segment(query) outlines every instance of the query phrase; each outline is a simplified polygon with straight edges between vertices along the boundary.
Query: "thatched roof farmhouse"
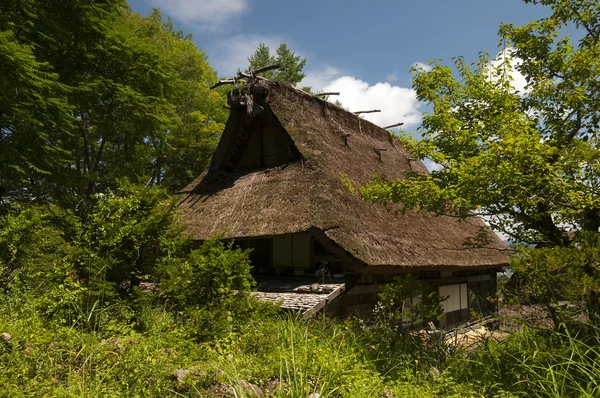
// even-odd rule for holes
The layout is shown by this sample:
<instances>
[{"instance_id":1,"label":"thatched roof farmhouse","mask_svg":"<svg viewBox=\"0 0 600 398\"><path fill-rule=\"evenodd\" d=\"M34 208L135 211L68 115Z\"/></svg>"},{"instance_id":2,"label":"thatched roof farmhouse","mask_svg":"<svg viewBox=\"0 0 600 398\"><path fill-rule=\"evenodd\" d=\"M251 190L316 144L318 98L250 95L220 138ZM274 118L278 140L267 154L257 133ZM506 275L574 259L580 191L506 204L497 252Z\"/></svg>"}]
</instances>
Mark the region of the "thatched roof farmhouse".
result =
<instances>
[{"instance_id":1,"label":"thatched roof farmhouse","mask_svg":"<svg viewBox=\"0 0 600 398\"><path fill-rule=\"evenodd\" d=\"M496 290L495 271L507 263L504 243L477 218L461 224L452 218L423 213L393 214L380 205L365 202L343 184L341 176L345 175L356 185L365 184L375 176L401 180L407 172L428 173L421 160L412 158L387 131L325 100L280 83L259 80L241 90L233 90L229 96L230 116L208 170L180 192L183 220L193 238L201 241L217 235L234 240L241 246L254 248L252 258L258 282L259 296L265 299L283 300L283 307L301 309L307 316L327 304L329 313L345 315L355 313L367 315L373 307L380 284L390 281L395 274L414 273L449 297L444 304L447 314L441 325L451 325L467 321L471 307L489 314L495 308L486 298ZM466 247L463 243L483 231L489 231L491 243L485 248Z\"/></svg>"}]
</instances>

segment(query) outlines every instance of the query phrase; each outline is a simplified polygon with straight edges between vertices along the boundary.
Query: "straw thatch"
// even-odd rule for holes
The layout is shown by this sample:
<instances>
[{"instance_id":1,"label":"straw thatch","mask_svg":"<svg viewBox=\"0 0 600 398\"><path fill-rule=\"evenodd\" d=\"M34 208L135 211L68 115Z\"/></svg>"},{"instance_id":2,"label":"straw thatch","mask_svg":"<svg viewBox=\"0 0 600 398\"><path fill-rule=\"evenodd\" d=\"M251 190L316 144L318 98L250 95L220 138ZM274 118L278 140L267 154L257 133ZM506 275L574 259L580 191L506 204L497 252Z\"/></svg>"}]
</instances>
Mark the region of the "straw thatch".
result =
<instances>
[{"instance_id":1,"label":"straw thatch","mask_svg":"<svg viewBox=\"0 0 600 398\"><path fill-rule=\"evenodd\" d=\"M340 177L343 173L355 184L365 184L375 176L384 176L389 179L403 178L408 171L427 173L422 161L412 159L399 143L390 137L389 132L339 107L291 87L272 82L260 82L261 86L253 87L254 96L236 92L230 96L231 113L218 148L208 170L180 192L183 220L194 239L202 240L221 234L225 238L240 238L270 236L310 231L323 234L338 248L342 249L368 272L385 269L401 270L501 266L506 264L505 244L477 218L461 224L450 217L410 213L396 215L387 211L383 206L365 202L345 188ZM483 228L489 232L491 243L485 248L468 248L463 245L466 239L475 237Z\"/></svg>"}]
</instances>

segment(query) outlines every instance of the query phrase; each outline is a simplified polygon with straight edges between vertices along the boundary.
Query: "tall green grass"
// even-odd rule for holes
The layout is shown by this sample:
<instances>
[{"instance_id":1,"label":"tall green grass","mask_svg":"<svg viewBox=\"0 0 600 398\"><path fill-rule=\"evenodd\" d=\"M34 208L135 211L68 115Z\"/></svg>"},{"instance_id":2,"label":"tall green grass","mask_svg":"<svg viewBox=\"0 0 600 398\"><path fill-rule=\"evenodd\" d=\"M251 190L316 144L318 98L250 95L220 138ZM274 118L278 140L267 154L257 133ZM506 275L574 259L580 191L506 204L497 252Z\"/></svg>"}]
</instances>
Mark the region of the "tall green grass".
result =
<instances>
[{"instance_id":1,"label":"tall green grass","mask_svg":"<svg viewBox=\"0 0 600 398\"><path fill-rule=\"evenodd\" d=\"M509 392L517 396L536 397L600 397L600 347L598 343L599 329L588 325L576 332L549 330L542 330L530 328L501 340L490 340L472 354L449 369L459 381L472 381L483 394L492 396Z\"/></svg>"},{"instance_id":2,"label":"tall green grass","mask_svg":"<svg viewBox=\"0 0 600 398\"><path fill-rule=\"evenodd\" d=\"M141 310L136 324L110 323L102 330L81 329L50 323L25 302L0 303L0 332L9 332L13 338L8 342L0 341L0 396L61 396L65 397L98 396L146 396L153 397L212 396L223 394L239 397L269 396L278 397L384 397L600 397L600 360L599 331L591 326L580 330L544 331L528 329L499 340L485 339L479 348L468 352L433 342L420 345L413 335L400 336L392 348L382 333L358 327L356 323L335 321L324 318L307 320L291 315L270 316L254 320L238 330L211 341L197 342L187 329L178 323L176 315L164 309L150 306Z\"/></svg>"}]
</instances>

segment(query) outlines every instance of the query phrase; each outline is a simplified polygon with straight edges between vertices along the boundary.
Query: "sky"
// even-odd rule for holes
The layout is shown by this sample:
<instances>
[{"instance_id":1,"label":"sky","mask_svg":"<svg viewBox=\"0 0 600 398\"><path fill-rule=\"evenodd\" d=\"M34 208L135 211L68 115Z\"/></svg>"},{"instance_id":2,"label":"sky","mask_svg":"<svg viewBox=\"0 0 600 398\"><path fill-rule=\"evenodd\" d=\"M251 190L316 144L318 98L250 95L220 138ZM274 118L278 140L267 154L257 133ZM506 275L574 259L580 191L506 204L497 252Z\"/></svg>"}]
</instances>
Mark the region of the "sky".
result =
<instances>
[{"instance_id":1,"label":"sky","mask_svg":"<svg viewBox=\"0 0 600 398\"><path fill-rule=\"evenodd\" d=\"M294 52L307 60L304 70L307 76L298 86L311 86L313 90L340 91L339 101L351 111L377 109L382 111L364 116L381 127L404 121L404 130L413 131L418 127L422 112L428 109L417 100L411 85L411 65L422 65L425 69L430 59L441 59L447 64L452 63L452 57L463 55L468 62L475 61L482 50L495 57L499 52L498 26L503 22L512 22L518 25L549 15L549 10L544 7L526 4L521 0L431 0L427 1L389 0L358 1L354 0L307 0L301 1L277 0L128 0L133 10L147 16L154 7L160 8L164 16L170 16L176 27L192 34L196 45L207 54L208 60L220 77L232 77L238 69L244 70L248 65L247 59L261 42L267 44L273 52L280 43L285 42Z\"/></svg>"}]
</instances>

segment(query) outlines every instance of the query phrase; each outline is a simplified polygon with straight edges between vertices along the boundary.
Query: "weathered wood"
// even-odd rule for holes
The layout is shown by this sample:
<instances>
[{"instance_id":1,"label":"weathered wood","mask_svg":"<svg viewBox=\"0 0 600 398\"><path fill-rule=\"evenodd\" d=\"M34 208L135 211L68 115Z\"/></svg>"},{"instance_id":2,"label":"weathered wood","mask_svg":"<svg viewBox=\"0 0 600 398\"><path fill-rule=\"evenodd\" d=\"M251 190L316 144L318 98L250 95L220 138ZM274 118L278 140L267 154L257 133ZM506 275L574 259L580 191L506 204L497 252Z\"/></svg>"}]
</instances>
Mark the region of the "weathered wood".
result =
<instances>
[{"instance_id":1,"label":"weathered wood","mask_svg":"<svg viewBox=\"0 0 600 398\"><path fill-rule=\"evenodd\" d=\"M324 298L321 302L311 308L303 313L302 315L304 319L308 319L316 313L326 305L332 301L343 293L345 289L345 284L343 284Z\"/></svg>"},{"instance_id":2,"label":"weathered wood","mask_svg":"<svg viewBox=\"0 0 600 398\"><path fill-rule=\"evenodd\" d=\"M243 72L239 72L238 75L239 78L254 79L263 80L267 80L266 78L252 74Z\"/></svg>"},{"instance_id":3,"label":"weathered wood","mask_svg":"<svg viewBox=\"0 0 600 398\"><path fill-rule=\"evenodd\" d=\"M336 95L340 95L340 92L322 92L324 93L318 93L313 95L319 97L325 96Z\"/></svg>"},{"instance_id":4,"label":"weathered wood","mask_svg":"<svg viewBox=\"0 0 600 398\"><path fill-rule=\"evenodd\" d=\"M251 71L252 74L255 74L264 72L281 68L281 64L274 64L270 65Z\"/></svg>"},{"instance_id":5,"label":"weathered wood","mask_svg":"<svg viewBox=\"0 0 600 398\"><path fill-rule=\"evenodd\" d=\"M228 79L226 80L220 80L216 83L210 87L211 90L220 86L228 84L235 84L235 79Z\"/></svg>"},{"instance_id":6,"label":"weathered wood","mask_svg":"<svg viewBox=\"0 0 600 398\"><path fill-rule=\"evenodd\" d=\"M404 125L404 122L399 122L401 123L398 123L384 127L383 128L383 129L387 129L395 127L398 127Z\"/></svg>"},{"instance_id":7,"label":"weathered wood","mask_svg":"<svg viewBox=\"0 0 600 398\"><path fill-rule=\"evenodd\" d=\"M237 74L238 78L254 79L263 80L267 80L266 78L256 75L259 73L280 68L282 66L279 64L270 65L265 67L250 71L249 73L244 72L240 72ZM220 86L228 84L235 84L236 80L235 78L232 79L220 80L216 83L210 87L211 90Z\"/></svg>"},{"instance_id":8,"label":"weathered wood","mask_svg":"<svg viewBox=\"0 0 600 398\"><path fill-rule=\"evenodd\" d=\"M352 113L356 115L362 114L371 113L377 113L382 111L380 110L369 110L365 111L357 111Z\"/></svg>"}]
</instances>

